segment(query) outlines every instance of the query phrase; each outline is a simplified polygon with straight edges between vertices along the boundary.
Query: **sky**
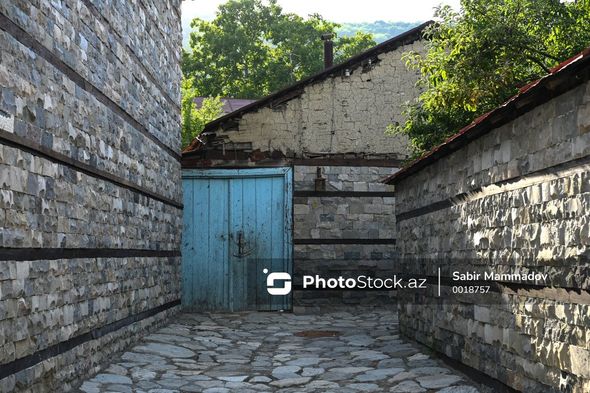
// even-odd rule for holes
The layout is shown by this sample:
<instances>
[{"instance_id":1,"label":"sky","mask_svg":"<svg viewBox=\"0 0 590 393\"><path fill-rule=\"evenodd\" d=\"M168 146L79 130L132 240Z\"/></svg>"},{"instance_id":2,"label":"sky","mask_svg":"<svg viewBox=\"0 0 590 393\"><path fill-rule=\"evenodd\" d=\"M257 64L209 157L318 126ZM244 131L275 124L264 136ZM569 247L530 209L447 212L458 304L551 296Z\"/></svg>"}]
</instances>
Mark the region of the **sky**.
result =
<instances>
[{"instance_id":1,"label":"sky","mask_svg":"<svg viewBox=\"0 0 590 393\"><path fill-rule=\"evenodd\" d=\"M379 20L396 22L400 21L407 22L422 22L432 19L434 11L434 7L442 3L451 5L454 9L459 9L460 0L354 0L277 0L285 12L292 12L304 17L317 12L326 19L334 22L343 23L373 22ZM219 5L228 0L183 0L181 4L183 36L183 46L187 46L191 20L196 17L207 20L212 20Z\"/></svg>"},{"instance_id":2,"label":"sky","mask_svg":"<svg viewBox=\"0 0 590 393\"><path fill-rule=\"evenodd\" d=\"M414 22L419 21L425 21L431 19L433 14L433 8L441 3L449 4L458 10L460 0L364 0L360 1L342 0L278 0L278 2L286 12L292 12L305 17L313 13L318 13L328 20L341 23L348 22L372 22L377 20ZM213 19L218 5L227 0L183 0L182 5L182 12L183 26L187 26L191 19L197 17L208 20Z\"/></svg>"}]
</instances>

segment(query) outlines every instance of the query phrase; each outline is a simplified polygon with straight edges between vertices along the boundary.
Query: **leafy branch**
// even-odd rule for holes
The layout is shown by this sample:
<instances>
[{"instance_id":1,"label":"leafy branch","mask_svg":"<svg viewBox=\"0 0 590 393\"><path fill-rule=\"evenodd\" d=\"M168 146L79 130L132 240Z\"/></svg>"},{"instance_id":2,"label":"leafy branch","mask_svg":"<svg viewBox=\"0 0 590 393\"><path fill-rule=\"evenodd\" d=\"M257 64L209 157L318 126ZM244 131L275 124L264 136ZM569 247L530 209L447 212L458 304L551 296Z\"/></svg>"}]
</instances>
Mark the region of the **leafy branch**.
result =
<instances>
[{"instance_id":1,"label":"leafy branch","mask_svg":"<svg viewBox=\"0 0 590 393\"><path fill-rule=\"evenodd\" d=\"M554 0L462 0L460 13L447 6L439 7L436 12L438 23L431 25L424 34L427 40L426 53L409 53L404 56L407 66L420 72L418 85L423 91L415 101L407 103L403 119L387 128L387 133L402 134L409 138L414 156L418 156L441 142L478 116L496 107L517 92L517 88L549 72L551 67L581 51L590 44L590 0L580 0L572 2L561 2Z\"/></svg>"}]
</instances>

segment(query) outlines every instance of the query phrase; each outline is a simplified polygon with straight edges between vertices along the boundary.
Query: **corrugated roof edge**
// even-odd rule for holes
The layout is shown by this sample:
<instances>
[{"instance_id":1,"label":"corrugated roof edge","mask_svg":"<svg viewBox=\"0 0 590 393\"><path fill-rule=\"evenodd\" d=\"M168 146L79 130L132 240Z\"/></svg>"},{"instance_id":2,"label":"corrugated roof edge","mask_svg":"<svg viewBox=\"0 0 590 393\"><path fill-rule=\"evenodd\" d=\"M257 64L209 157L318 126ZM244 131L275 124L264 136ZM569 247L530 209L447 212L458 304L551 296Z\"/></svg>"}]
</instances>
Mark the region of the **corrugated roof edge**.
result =
<instances>
[{"instance_id":1,"label":"corrugated roof edge","mask_svg":"<svg viewBox=\"0 0 590 393\"><path fill-rule=\"evenodd\" d=\"M401 170L381 181L387 184L395 184L442 158L458 150L470 142L491 131L519 117L538 106L576 87L590 79L590 47L577 55L563 62L551 69L549 74L520 88L518 93L497 108L476 118L473 122L460 130L444 142L410 163Z\"/></svg>"},{"instance_id":2,"label":"corrugated roof edge","mask_svg":"<svg viewBox=\"0 0 590 393\"><path fill-rule=\"evenodd\" d=\"M344 62L323 70L307 78L297 82L287 87L258 100L224 116L218 118L206 124L203 132L208 132L216 130L221 124L237 117L241 117L244 113L256 110L307 85L327 78L333 74L340 72L345 69L358 64L370 57L383 53L389 52L396 49L401 46L412 43L421 38L423 30L434 21L428 21L420 25L397 36L383 42L366 51L352 57ZM188 153L202 146L196 139L188 147L183 150L183 153Z\"/></svg>"}]
</instances>

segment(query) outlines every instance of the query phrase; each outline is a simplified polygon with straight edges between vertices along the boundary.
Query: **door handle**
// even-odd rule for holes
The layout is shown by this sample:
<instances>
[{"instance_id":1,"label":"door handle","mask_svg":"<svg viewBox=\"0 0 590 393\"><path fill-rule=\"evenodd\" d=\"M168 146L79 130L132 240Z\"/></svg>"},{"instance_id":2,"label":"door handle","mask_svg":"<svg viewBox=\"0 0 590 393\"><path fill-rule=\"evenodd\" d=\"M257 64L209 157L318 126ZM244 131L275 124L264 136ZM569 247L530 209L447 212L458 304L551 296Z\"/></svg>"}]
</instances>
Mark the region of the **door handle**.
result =
<instances>
[{"instance_id":1,"label":"door handle","mask_svg":"<svg viewBox=\"0 0 590 393\"><path fill-rule=\"evenodd\" d=\"M242 231L237 232L237 240L238 252L237 254L233 254L233 256L241 258L248 256L254 251L255 247L249 249L245 248L247 247L247 243L245 239L245 237Z\"/></svg>"}]
</instances>

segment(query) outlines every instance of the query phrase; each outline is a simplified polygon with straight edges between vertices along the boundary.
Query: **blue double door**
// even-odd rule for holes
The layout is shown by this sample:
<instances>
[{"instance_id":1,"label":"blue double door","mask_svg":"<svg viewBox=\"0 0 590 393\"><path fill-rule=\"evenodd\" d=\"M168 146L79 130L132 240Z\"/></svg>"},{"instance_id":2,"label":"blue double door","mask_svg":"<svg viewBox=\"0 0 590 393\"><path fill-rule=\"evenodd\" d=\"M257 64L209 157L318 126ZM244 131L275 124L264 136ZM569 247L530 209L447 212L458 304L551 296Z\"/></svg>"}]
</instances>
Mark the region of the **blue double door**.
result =
<instances>
[{"instance_id":1,"label":"blue double door","mask_svg":"<svg viewBox=\"0 0 590 393\"><path fill-rule=\"evenodd\" d=\"M271 295L267 289L267 276L274 272L292 273L292 168L258 168L254 169L196 169L183 171L184 206L184 227L182 249L182 303L186 309L204 311L242 311L249 310L270 311L291 309L291 294L281 295ZM291 282L276 282L277 286L290 286Z\"/></svg>"}]
</instances>

